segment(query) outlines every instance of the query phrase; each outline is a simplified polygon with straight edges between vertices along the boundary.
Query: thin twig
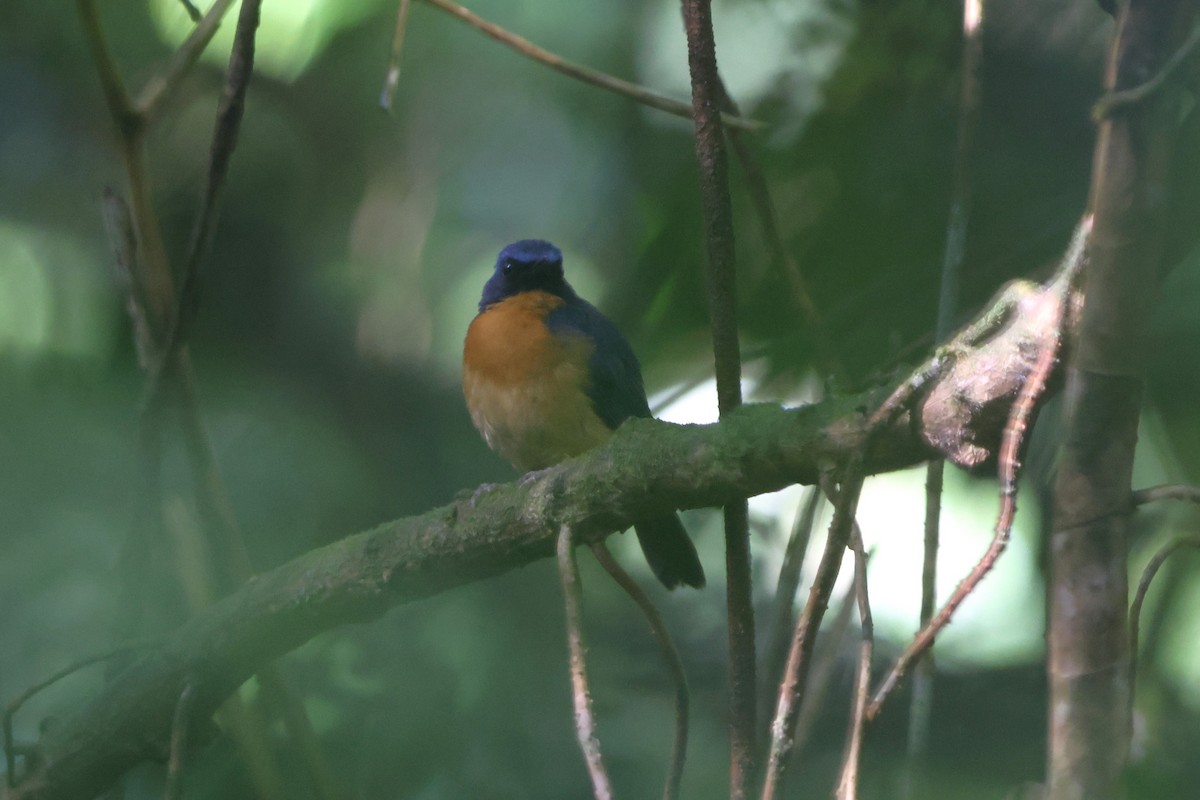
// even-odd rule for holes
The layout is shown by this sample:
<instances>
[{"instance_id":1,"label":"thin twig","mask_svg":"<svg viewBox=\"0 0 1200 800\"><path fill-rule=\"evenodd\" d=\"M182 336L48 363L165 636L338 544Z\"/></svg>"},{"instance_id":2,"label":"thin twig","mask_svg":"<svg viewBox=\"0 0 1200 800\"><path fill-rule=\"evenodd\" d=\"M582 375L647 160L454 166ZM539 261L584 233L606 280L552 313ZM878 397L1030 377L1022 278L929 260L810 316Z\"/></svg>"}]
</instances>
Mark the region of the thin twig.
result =
<instances>
[{"instance_id":1,"label":"thin twig","mask_svg":"<svg viewBox=\"0 0 1200 800\"><path fill-rule=\"evenodd\" d=\"M77 5L86 38L90 46L107 104L117 126L123 136L128 136L134 131L143 127L143 122L132 101L120 77L120 73L102 32L102 28L94 0L77 0Z\"/></svg>"},{"instance_id":2,"label":"thin twig","mask_svg":"<svg viewBox=\"0 0 1200 800\"><path fill-rule=\"evenodd\" d=\"M867 711L869 720L877 717L885 701L914 660L927 650L961 604L992 568L1007 545L1016 511L1017 480L1021 466L1018 455L1035 408L1057 363L1061 348L1070 292L1076 275L1085 263L1086 244L1091 230L1092 217L1088 214L1080 223L1064 261L1065 270L1055 279L1062 282L1056 289L1060 294L1053 336L1043 343L1035 361L1011 407L1002 438L999 456L1000 509L992 542L979 562L959 584L935 617L919 631L880 685Z\"/></svg>"},{"instance_id":3,"label":"thin twig","mask_svg":"<svg viewBox=\"0 0 1200 800\"><path fill-rule=\"evenodd\" d=\"M245 105L245 97L253 71L256 32L259 24L261 0L243 0L240 10L229 61L225 88L217 111L201 205L189 247L183 263L182 286L175 313L171 316L166 335L158 350L157 357L148 375L143 406L149 405L160 388L164 371L177 355L180 345L186 341L199 306L202 267L214 235L221 193L236 144Z\"/></svg>"},{"instance_id":4,"label":"thin twig","mask_svg":"<svg viewBox=\"0 0 1200 800\"><path fill-rule=\"evenodd\" d=\"M871 665L874 641L873 636L873 621L870 604L867 580L867 568L868 556L864 549L860 530L854 523L850 539L850 547L854 555L854 592L859 610L861 635L858 660L856 669L853 708L841 774L836 792L837 800L857 800L859 767L866 724L865 710L869 698Z\"/></svg>"},{"instance_id":5,"label":"thin twig","mask_svg":"<svg viewBox=\"0 0 1200 800\"><path fill-rule=\"evenodd\" d=\"M973 147L980 111L980 91L979 70L982 58L981 26L983 11L983 0L964 0L962 25L963 37L963 57L956 145L953 164L952 191L940 283L935 337L940 345L952 334L958 302L958 291L965 254L965 245L970 213L973 179L972 163Z\"/></svg>"},{"instance_id":6,"label":"thin twig","mask_svg":"<svg viewBox=\"0 0 1200 800\"><path fill-rule=\"evenodd\" d=\"M776 266L781 269L789 283L793 296L803 313L803 320L814 345L819 366L843 385L849 385L849 373L839 358L826 329L822 316L815 303L810 285L794 256L784 245L778 228L777 215L766 178L750 144L738 129L730 127L727 132L730 145L742 169L749 197L759 223L763 239ZM722 80L719 85L722 112L739 116L741 111Z\"/></svg>"},{"instance_id":7,"label":"thin twig","mask_svg":"<svg viewBox=\"0 0 1200 800\"><path fill-rule=\"evenodd\" d=\"M932 647L916 662L910 706L907 745L907 756L900 792L902 798L915 797L915 785L927 750L932 709L935 665ZM937 557L940 539L940 518L945 466L944 459L937 459L926 464L926 499L923 544L923 560L921 582L921 602L919 614L919 629L927 626L932 618L936 607Z\"/></svg>"},{"instance_id":8,"label":"thin twig","mask_svg":"<svg viewBox=\"0 0 1200 800\"><path fill-rule=\"evenodd\" d=\"M863 480L862 453L852 454L844 470L823 554L806 604L794 632L784 677L781 681L775 715L771 727L771 741L762 796L762 800L773 800L782 788L783 778L795 744L797 716L804 702L815 639L828 604L851 533L854 515Z\"/></svg>"},{"instance_id":9,"label":"thin twig","mask_svg":"<svg viewBox=\"0 0 1200 800\"><path fill-rule=\"evenodd\" d=\"M202 19L202 14L198 8L189 0L180 0L181 4L184 8L189 17L192 22L198 22Z\"/></svg>"},{"instance_id":10,"label":"thin twig","mask_svg":"<svg viewBox=\"0 0 1200 800\"><path fill-rule=\"evenodd\" d=\"M647 594L620 565L613 557L603 542L598 542L591 545L594 555L605 570L637 604L646 618L666 664L675 688L675 729L669 770L663 793L664 800L673 800L679 796L679 789L686 760L689 723L689 690L685 671L677 649L663 620Z\"/></svg>"},{"instance_id":11,"label":"thin twig","mask_svg":"<svg viewBox=\"0 0 1200 800\"><path fill-rule=\"evenodd\" d=\"M587 767L595 800L612 800L611 784L602 760L600 745L595 732L596 728L586 671L585 644L582 627L582 602L580 581L574 551L575 542L571 525L563 524L557 538L557 562L564 593L570 668L577 740Z\"/></svg>"},{"instance_id":12,"label":"thin twig","mask_svg":"<svg viewBox=\"0 0 1200 800\"><path fill-rule=\"evenodd\" d=\"M1200 536L1187 536L1174 539L1155 553L1143 571L1130 608L1130 639L1131 671L1130 675L1131 685L1135 685L1138 656L1138 646L1140 630L1140 617L1145 598L1152 582L1163 565L1171 555L1184 548L1200 548Z\"/></svg>"},{"instance_id":13,"label":"thin twig","mask_svg":"<svg viewBox=\"0 0 1200 800\"><path fill-rule=\"evenodd\" d=\"M397 15L394 31L388 68L385 79L384 87L381 93L380 104L383 109L389 112L393 111L393 102L398 86L400 75L400 63L412 0L400 0Z\"/></svg>"},{"instance_id":14,"label":"thin twig","mask_svg":"<svg viewBox=\"0 0 1200 800\"><path fill-rule=\"evenodd\" d=\"M847 634L856 603L853 585L838 601L833 617L820 641L821 646L815 649L811 668L809 672L804 702L798 714L790 759L793 763L800 757L809 740L825 701L832 679L839 664L842 651L842 644Z\"/></svg>"},{"instance_id":15,"label":"thin twig","mask_svg":"<svg viewBox=\"0 0 1200 800\"><path fill-rule=\"evenodd\" d=\"M788 539L776 587L772 620L768 628L762 661L763 678L760 687L759 709L763 719L768 718L777 693L774 688L783 669L794 621L794 608L804 562L823 493L814 488L807 492Z\"/></svg>"},{"instance_id":16,"label":"thin twig","mask_svg":"<svg viewBox=\"0 0 1200 800\"><path fill-rule=\"evenodd\" d=\"M1094 121L1099 122L1119 111L1141 103L1161 90L1171 76L1181 67L1200 45L1200 25L1196 25L1183 43L1152 78L1137 86L1127 89L1109 91L1092 108L1092 117Z\"/></svg>"},{"instance_id":17,"label":"thin twig","mask_svg":"<svg viewBox=\"0 0 1200 800\"><path fill-rule=\"evenodd\" d=\"M252 574L246 550L200 414L189 355L182 336L195 309L197 295L195 277L211 237L220 190L236 140L247 85L252 73L254 44L261 0L243 1L228 71L227 85L218 109L207 181L193 240L185 264L185 286L177 307L171 273L145 172L145 128L163 102L169 98L210 40L232 0L218 0L175 55L165 76L148 82L135 109L131 104L109 51L91 0L79 0L80 11L112 116L116 122L129 183L132 211L117 199L106 197L105 208L118 269L131 273L129 302L139 342L144 338L149 368L139 429L142 489L134 527L122 548L123 608L139 609L145 606L133 594L146 589L144 577L150 545L149 532L157 520L160 491L160 454L162 430L161 376L163 365L176 367L189 454L205 519L219 540L228 585L237 586ZM277 687L286 726L304 754L315 791L325 800L338 796L330 772L315 746L315 735L302 707L273 668L267 665L260 676L265 688ZM136 627L137 613L120 614L121 625ZM140 247L129 247L126 228L137 231ZM249 731L242 741L251 741Z\"/></svg>"},{"instance_id":18,"label":"thin twig","mask_svg":"<svg viewBox=\"0 0 1200 800\"><path fill-rule=\"evenodd\" d=\"M687 104L659 94L645 88L598 71L566 60L491 22L483 19L464 7L448 0L424 0L425 2L450 14L523 55L571 77L600 88L626 97L644 105L684 118L692 118L692 108ZM765 127L762 122L729 115L722 115L721 120L725 125L746 130L759 130Z\"/></svg>"},{"instance_id":19,"label":"thin twig","mask_svg":"<svg viewBox=\"0 0 1200 800\"><path fill-rule=\"evenodd\" d=\"M28 688L8 703L3 714L3 732L5 743L5 759L8 787L15 787L16 773L13 728L13 719L22 706L32 697L68 676L86 667L112 659L149 646L148 641L126 643L109 650L77 660L43 680Z\"/></svg>"},{"instance_id":20,"label":"thin twig","mask_svg":"<svg viewBox=\"0 0 1200 800\"><path fill-rule=\"evenodd\" d=\"M1137 490L1132 493L1132 504L1137 507L1153 502L1172 500L1187 502L1200 505L1200 487L1185 485L1160 485L1153 487Z\"/></svg>"},{"instance_id":21,"label":"thin twig","mask_svg":"<svg viewBox=\"0 0 1200 800\"><path fill-rule=\"evenodd\" d=\"M163 800L178 800L182 795L182 782L192 713L196 692L193 682L187 682L180 693L173 715L172 722L168 766Z\"/></svg>"},{"instance_id":22,"label":"thin twig","mask_svg":"<svg viewBox=\"0 0 1200 800\"><path fill-rule=\"evenodd\" d=\"M741 366L736 307L736 270L732 205L729 189L728 166L720 109L723 94L717 66L710 0L682 0L692 94L692 116L695 127L695 150L698 164L707 257L705 274L711 327L719 413L722 418L741 406ZM730 800L742 800L750 795L756 770L756 656L747 504L744 499L724 506L726 570L726 597L728 626L730 729Z\"/></svg>"},{"instance_id":23,"label":"thin twig","mask_svg":"<svg viewBox=\"0 0 1200 800\"><path fill-rule=\"evenodd\" d=\"M222 19L232 5L233 0L216 0L185 40L176 50L165 72L148 80L138 97L136 109L145 123L153 121L160 112L164 103L173 97L180 84L194 66L215 35Z\"/></svg>"},{"instance_id":24,"label":"thin twig","mask_svg":"<svg viewBox=\"0 0 1200 800\"><path fill-rule=\"evenodd\" d=\"M132 219L127 202L109 187L103 191L102 212L107 237L113 252L113 270L119 291L125 299L126 309L130 319L139 366L144 369L149 366L154 346L153 337L146 313L147 298L137 296L143 291L143 286L134 278L137 274L137 241Z\"/></svg>"},{"instance_id":25,"label":"thin twig","mask_svg":"<svg viewBox=\"0 0 1200 800\"><path fill-rule=\"evenodd\" d=\"M956 149L954 154L951 201L940 281L935 340L940 345L951 336L958 306L972 196L973 176L972 164L973 148L981 108L979 70L982 59L982 30L983 0L963 0L962 30L963 34L962 73L960 88ZM925 757L933 702L934 666L932 646L916 663L910 707L906 765L900 793L903 798L913 798L915 781ZM932 618L936 604L936 577L940 530L941 499L945 464L941 458L928 463L926 470L926 499L919 627L925 628Z\"/></svg>"}]
</instances>

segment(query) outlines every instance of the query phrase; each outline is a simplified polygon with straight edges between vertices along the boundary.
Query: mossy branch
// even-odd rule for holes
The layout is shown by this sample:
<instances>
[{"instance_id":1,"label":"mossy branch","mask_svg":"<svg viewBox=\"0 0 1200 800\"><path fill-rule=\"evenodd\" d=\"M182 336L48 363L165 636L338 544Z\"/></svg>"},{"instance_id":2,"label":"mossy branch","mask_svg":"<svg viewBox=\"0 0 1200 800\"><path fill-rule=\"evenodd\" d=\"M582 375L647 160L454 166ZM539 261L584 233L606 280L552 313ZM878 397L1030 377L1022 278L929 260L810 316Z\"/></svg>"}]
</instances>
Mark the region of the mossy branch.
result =
<instances>
[{"instance_id":1,"label":"mossy branch","mask_svg":"<svg viewBox=\"0 0 1200 800\"><path fill-rule=\"evenodd\" d=\"M719 505L793 484L815 482L819 468L864 445L866 412L884 396L879 393L836 399L796 410L764 405L744 407L719 424L678 426L646 419L629 422L605 446L549 470L526 483L503 485L471 502L465 500L391 522L309 552L259 576L200 614L118 674L91 705L59 725L41 744L37 767L4 796L8 800L93 797L140 760L165 757L179 688L187 679L195 688L194 719L203 720L227 696L265 664L332 627L373 620L393 606L496 575L552 554L559 525L573 525L580 544L597 541L654 511ZM869 472L886 471L919 462L929 453L904 425L876 434L867 464Z\"/></svg>"}]
</instances>

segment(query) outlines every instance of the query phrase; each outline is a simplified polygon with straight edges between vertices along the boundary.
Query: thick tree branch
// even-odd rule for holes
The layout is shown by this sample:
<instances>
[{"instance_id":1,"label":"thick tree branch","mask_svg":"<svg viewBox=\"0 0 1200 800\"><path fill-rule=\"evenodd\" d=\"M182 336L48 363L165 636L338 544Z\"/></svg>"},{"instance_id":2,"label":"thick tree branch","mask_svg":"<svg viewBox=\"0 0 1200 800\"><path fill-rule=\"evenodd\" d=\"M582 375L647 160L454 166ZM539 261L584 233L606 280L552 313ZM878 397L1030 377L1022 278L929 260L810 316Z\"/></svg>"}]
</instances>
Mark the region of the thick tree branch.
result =
<instances>
[{"instance_id":1,"label":"thick tree branch","mask_svg":"<svg viewBox=\"0 0 1200 800\"><path fill-rule=\"evenodd\" d=\"M1049 542L1051 585L1049 591L1047 800L1106 800L1123 796L1120 777L1129 753L1129 645L1125 611L1128 600L1127 532L1131 508L1131 478L1141 404L1143 364L1147 353L1146 323L1158 295L1175 147L1182 100L1178 92L1161 91L1148 101L1101 122L1094 156L1090 203L1095 218L1079 342L1068 368L1063 440L1055 487L1053 527ZM1105 88L1116 93L1144 83L1160 71L1182 38L1194 25L1198 7L1194 0L1132 1L1121 5L1116 36L1108 64Z\"/></svg>"},{"instance_id":2,"label":"thick tree branch","mask_svg":"<svg viewBox=\"0 0 1200 800\"><path fill-rule=\"evenodd\" d=\"M397 520L305 554L257 578L196 617L155 649L138 657L109 684L93 705L61 724L42 744L42 764L4 796L8 800L93 797L140 760L165 757L178 691L186 677L195 687L194 718L202 718L263 665L335 625L371 621L393 606L507 571L553 553L555 533L563 522L574 526L580 543L596 541L653 511L718 505L797 483L814 483L821 465L838 461L865 444L865 411L883 397L877 392L790 410L765 405L744 407L714 426L677 426L651 420L630 422L603 447L552 469L527 485L506 484L478 499L435 508L424 515ZM875 433L866 467L872 473L919 463L929 453L904 425Z\"/></svg>"}]
</instances>

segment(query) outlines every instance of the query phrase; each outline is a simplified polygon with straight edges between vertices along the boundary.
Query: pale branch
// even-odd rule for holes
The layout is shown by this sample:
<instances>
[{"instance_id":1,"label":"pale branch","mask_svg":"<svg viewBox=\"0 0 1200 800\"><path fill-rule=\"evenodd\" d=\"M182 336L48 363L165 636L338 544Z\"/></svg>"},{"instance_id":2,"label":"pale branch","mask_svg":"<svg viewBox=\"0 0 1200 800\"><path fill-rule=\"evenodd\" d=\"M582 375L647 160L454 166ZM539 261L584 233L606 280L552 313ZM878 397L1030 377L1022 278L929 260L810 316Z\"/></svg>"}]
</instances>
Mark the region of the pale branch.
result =
<instances>
[{"instance_id":1,"label":"pale branch","mask_svg":"<svg viewBox=\"0 0 1200 800\"><path fill-rule=\"evenodd\" d=\"M586 646L582 625L582 587L574 552L576 543L572 524L563 522L556 543L556 554L564 597L571 682L577 740L587 767L595 800L612 800L611 782L604 765L597 733L590 688L586 672Z\"/></svg>"},{"instance_id":2,"label":"pale branch","mask_svg":"<svg viewBox=\"0 0 1200 800\"><path fill-rule=\"evenodd\" d=\"M862 451L854 451L847 459L826 540L825 548L800 618L795 627L771 727L771 736L761 800L775 800L782 788L785 773L794 752L799 713L804 704L812 662L814 646L852 531L854 514L867 467L862 457Z\"/></svg>"},{"instance_id":3,"label":"pale branch","mask_svg":"<svg viewBox=\"0 0 1200 800\"><path fill-rule=\"evenodd\" d=\"M186 39L175 52L168 67L162 74L156 75L147 82L138 97L136 107L143 124L156 118L165 102L174 96L178 87L194 66L215 35L225 14L233 4L233 0L216 0Z\"/></svg>"},{"instance_id":4,"label":"pale branch","mask_svg":"<svg viewBox=\"0 0 1200 800\"><path fill-rule=\"evenodd\" d=\"M1200 504L1200 487L1184 485L1161 485L1133 491L1132 496L1132 504L1136 507L1150 503L1165 500L1172 500Z\"/></svg>"},{"instance_id":5,"label":"pale branch","mask_svg":"<svg viewBox=\"0 0 1200 800\"><path fill-rule=\"evenodd\" d=\"M169 750L167 779L164 791L164 800L178 800L182 796L182 782L192 718L192 704L196 695L192 685L189 681L182 688L173 714Z\"/></svg>"},{"instance_id":6,"label":"pale branch","mask_svg":"<svg viewBox=\"0 0 1200 800\"><path fill-rule=\"evenodd\" d=\"M413 0L400 0L394 31L389 63L383 90L381 91L380 104L383 109L389 112L393 111L393 100L398 89L400 74L400 63L407 26Z\"/></svg>"},{"instance_id":7,"label":"pale branch","mask_svg":"<svg viewBox=\"0 0 1200 800\"><path fill-rule=\"evenodd\" d=\"M675 690L675 730L670 763L662 797L666 800L674 800L678 797L687 754L690 700L690 693L682 660L666 625L647 593L620 565L602 542L592 544L592 551L600 565L629 596L641 610L659 647Z\"/></svg>"},{"instance_id":8,"label":"pale branch","mask_svg":"<svg viewBox=\"0 0 1200 800\"><path fill-rule=\"evenodd\" d=\"M874 629L867 582L867 563L870 555L864 550L861 533L857 523L853 523L849 546L854 556L854 591L860 614L860 640L858 661L856 667L851 719L839 782L835 790L836 800L857 800L861 757L867 725L866 712L870 691L871 664L874 648Z\"/></svg>"}]
</instances>

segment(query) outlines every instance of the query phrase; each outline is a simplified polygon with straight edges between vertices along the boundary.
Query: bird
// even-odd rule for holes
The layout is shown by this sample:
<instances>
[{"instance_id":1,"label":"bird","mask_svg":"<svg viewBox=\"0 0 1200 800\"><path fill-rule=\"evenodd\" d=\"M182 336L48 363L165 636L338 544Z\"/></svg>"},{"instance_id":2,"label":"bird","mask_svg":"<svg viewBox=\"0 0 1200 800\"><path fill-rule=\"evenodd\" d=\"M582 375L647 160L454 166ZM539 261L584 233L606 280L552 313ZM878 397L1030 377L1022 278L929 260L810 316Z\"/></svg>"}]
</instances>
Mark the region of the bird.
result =
<instances>
[{"instance_id":1,"label":"bird","mask_svg":"<svg viewBox=\"0 0 1200 800\"><path fill-rule=\"evenodd\" d=\"M651 417L639 362L630 345L607 317L576 293L565 278L561 251L548 241L525 238L501 249L493 273L484 285L477 314L466 331L463 358L463 391L471 419L489 446L522 473L545 469L603 443L626 419ZM697 552L676 514L669 513L635 521L634 528L646 560L659 581L669 589L682 585L703 588L706 579Z\"/></svg>"}]
</instances>

